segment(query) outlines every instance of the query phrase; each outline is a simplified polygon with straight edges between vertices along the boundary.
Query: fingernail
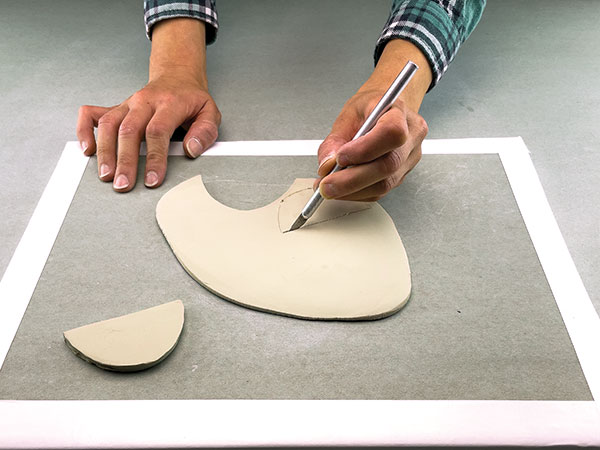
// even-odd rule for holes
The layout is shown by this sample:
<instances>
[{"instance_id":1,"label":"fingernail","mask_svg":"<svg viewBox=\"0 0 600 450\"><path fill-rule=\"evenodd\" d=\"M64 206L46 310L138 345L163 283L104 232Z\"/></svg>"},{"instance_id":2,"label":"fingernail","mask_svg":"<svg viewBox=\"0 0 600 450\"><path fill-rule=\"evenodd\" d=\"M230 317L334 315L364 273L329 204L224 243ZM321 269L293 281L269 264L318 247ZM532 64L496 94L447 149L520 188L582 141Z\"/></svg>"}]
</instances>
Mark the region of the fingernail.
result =
<instances>
[{"instance_id":1,"label":"fingernail","mask_svg":"<svg viewBox=\"0 0 600 450\"><path fill-rule=\"evenodd\" d=\"M110 170L109 166L106 164L101 164L100 171L100 177L103 178L109 174Z\"/></svg>"},{"instance_id":2,"label":"fingernail","mask_svg":"<svg viewBox=\"0 0 600 450\"><path fill-rule=\"evenodd\" d=\"M86 142L82 141L80 141L80 146L82 151L85 152L87 150L88 146Z\"/></svg>"},{"instance_id":3,"label":"fingernail","mask_svg":"<svg viewBox=\"0 0 600 450\"><path fill-rule=\"evenodd\" d=\"M328 173L324 172L323 173L323 168L326 164L326 163L332 159L334 155L333 154L326 157L322 161L319 165L317 172L318 175L320 176L324 176Z\"/></svg>"},{"instance_id":4,"label":"fingernail","mask_svg":"<svg viewBox=\"0 0 600 450\"><path fill-rule=\"evenodd\" d=\"M318 169L319 169L328 161L333 157L333 154L330 154L323 159L319 165Z\"/></svg>"},{"instance_id":5,"label":"fingernail","mask_svg":"<svg viewBox=\"0 0 600 450\"><path fill-rule=\"evenodd\" d=\"M203 148L200 142L196 137L193 137L188 140L187 144L187 148L188 152L192 157L196 157L200 155L202 152Z\"/></svg>"},{"instance_id":6,"label":"fingernail","mask_svg":"<svg viewBox=\"0 0 600 450\"><path fill-rule=\"evenodd\" d=\"M320 191L322 196L327 199L333 198L336 194L336 189L334 185L329 183L321 183L320 186Z\"/></svg>"},{"instance_id":7,"label":"fingernail","mask_svg":"<svg viewBox=\"0 0 600 450\"><path fill-rule=\"evenodd\" d=\"M156 172L154 171L150 171L146 174L145 181L145 185L148 187L154 187L158 182L158 176Z\"/></svg>"},{"instance_id":8,"label":"fingernail","mask_svg":"<svg viewBox=\"0 0 600 450\"><path fill-rule=\"evenodd\" d=\"M122 174L117 177L117 178L114 183L114 188L118 189L122 189L127 187L129 184L128 178L124 175Z\"/></svg>"}]
</instances>

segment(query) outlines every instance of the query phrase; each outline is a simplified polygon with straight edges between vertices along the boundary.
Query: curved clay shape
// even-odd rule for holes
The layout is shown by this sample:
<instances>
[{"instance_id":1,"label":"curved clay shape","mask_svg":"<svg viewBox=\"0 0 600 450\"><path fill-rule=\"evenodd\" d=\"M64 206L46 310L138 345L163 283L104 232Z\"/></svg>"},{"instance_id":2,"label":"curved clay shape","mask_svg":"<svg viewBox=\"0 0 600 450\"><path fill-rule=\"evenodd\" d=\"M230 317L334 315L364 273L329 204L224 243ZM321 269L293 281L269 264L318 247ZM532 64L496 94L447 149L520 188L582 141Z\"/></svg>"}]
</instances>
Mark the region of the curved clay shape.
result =
<instances>
[{"instance_id":1,"label":"curved clay shape","mask_svg":"<svg viewBox=\"0 0 600 450\"><path fill-rule=\"evenodd\" d=\"M379 204L326 200L303 228L292 232L286 232L313 192L311 179L297 179L285 194L271 204L251 211L235 210L216 201L207 192L199 175L180 184L165 194L158 203L156 213L158 223L175 255L190 275L209 290L230 301L255 309L301 318L350 320L382 318L398 311L408 300L411 289L410 270L403 245L392 220Z\"/></svg>"},{"instance_id":2,"label":"curved clay shape","mask_svg":"<svg viewBox=\"0 0 600 450\"><path fill-rule=\"evenodd\" d=\"M184 319L184 306L180 300L171 302L130 314L80 327L64 332L64 338L66 343L77 356L104 369L123 372L139 371L154 366L166 358L173 350L177 344L183 327Z\"/></svg>"}]
</instances>

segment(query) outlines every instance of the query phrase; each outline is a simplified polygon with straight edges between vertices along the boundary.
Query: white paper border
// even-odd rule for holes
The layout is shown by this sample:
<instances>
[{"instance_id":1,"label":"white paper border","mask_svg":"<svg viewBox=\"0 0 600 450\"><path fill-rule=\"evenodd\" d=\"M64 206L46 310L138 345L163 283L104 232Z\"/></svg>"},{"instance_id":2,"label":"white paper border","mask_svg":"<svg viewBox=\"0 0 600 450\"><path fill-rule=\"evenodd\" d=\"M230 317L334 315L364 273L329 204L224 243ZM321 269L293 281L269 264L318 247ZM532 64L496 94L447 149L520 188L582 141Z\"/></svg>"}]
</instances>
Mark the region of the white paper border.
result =
<instances>
[{"instance_id":1,"label":"white paper border","mask_svg":"<svg viewBox=\"0 0 600 450\"><path fill-rule=\"evenodd\" d=\"M338 401L198 400L160 401L3 401L0 406L0 448L88 448L111 447L161 448L174 447L362 445L460 446L473 445L538 446L553 445L600 446L600 414L595 402L514 401ZM426 140L423 145L423 154L499 154L522 215L576 351L594 399L600 399L600 355L595 344L600 342L600 320L581 281L553 215L522 138L455 139L461 150L448 151L447 140ZM82 176L87 161L76 142L69 141L0 283L0 367L5 358ZM321 141L250 141L241 146L236 142L218 142L204 155L315 155ZM180 142L170 146L170 155L183 155Z\"/></svg>"},{"instance_id":2,"label":"white paper border","mask_svg":"<svg viewBox=\"0 0 600 450\"><path fill-rule=\"evenodd\" d=\"M426 446L554 446L558 445L593 446L600 442L599 420L594 402L490 401L426 401L280 400L136 400L132 401L20 401L0 403L1 429L0 448L152 448L301 446L393 446L397 445Z\"/></svg>"},{"instance_id":3,"label":"white paper border","mask_svg":"<svg viewBox=\"0 0 600 450\"><path fill-rule=\"evenodd\" d=\"M65 148L18 245L0 282L0 371L38 281L81 179L88 160L82 153L77 143L69 142Z\"/></svg>"}]
</instances>

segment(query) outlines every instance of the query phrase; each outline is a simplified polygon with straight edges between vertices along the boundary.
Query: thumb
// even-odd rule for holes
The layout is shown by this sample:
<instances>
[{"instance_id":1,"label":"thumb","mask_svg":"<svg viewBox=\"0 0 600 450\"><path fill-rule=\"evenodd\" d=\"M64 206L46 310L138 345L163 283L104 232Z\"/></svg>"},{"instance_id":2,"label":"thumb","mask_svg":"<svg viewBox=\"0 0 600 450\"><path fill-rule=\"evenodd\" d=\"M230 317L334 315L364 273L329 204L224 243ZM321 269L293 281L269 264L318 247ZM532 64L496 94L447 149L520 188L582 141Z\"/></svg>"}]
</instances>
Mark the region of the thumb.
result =
<instances>
[{"instance_id":1,"label":"thumb","mask_svg":"<svg viewBox=\"0 0 600 450\"><path fill-rule=\"evenodd\" d=\"M196 158L214 144L218 136L218 130L221 120L221 115L215 104L207 104L197 115L194 120L184 138L183 143L184 150L187 155L192 158Z\"/></svg>"}]
</instances>

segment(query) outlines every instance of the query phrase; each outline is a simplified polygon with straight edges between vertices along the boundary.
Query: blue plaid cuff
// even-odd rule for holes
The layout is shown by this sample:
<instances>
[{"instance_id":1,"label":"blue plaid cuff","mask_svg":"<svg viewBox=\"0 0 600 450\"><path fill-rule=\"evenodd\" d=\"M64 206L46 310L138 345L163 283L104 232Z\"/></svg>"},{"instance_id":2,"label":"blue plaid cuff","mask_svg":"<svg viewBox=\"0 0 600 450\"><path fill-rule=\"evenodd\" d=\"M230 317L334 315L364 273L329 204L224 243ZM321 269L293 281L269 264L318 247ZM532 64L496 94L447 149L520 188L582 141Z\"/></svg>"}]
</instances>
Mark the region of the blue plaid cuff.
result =
<instances>
[{"instance_id":1,"label":"blue plaid cuff","mask_svg":"<svg viewBox=\"0 0 600 450\"><path fill-rule=\"evenodd\" d=\"M195 18L204 21L206 25L206 43L209 44L215 42L218 29L218 20L215 1L211 0L174 1L166 0L148 0L144 2L144 8L145 12L144 16L147 36L151 40L152 29L153 25L162 20L177 17L186 17Z\"/></svg>"},{"instance_id":2,"label":"blue plaid cuff","mask_svg":"<svg viewBox=\"0 0 600 450\"><path fill-rule=\"evenodd\" d=\"M400 38L411 42L421 50L427 59L432 69L433 78L429 91L434 87L448 68L450 63L454 58L461 44L466 40L477 24L485 6L485 0L395 0L390 15L378 40L375 50L374 58L376 64L386 44L392 39Z\"/></svg>"}]
</instances>

